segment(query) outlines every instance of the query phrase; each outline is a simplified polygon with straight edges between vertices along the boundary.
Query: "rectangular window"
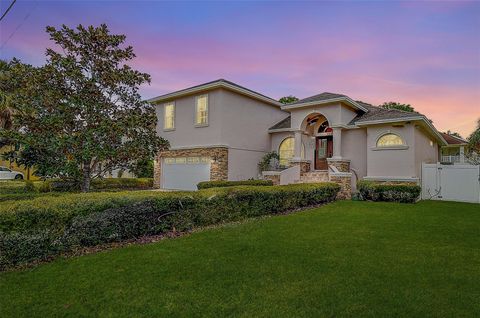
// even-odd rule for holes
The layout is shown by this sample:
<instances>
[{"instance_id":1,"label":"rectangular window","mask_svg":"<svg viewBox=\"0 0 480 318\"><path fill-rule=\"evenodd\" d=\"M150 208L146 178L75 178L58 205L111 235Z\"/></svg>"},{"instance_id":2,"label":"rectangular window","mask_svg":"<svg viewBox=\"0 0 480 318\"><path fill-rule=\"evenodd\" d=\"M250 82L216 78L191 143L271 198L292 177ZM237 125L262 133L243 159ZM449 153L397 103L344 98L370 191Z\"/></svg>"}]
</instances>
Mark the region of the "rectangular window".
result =
<instances>
[{"instance_id":1,"label":"rectangular window","mask_svg":"<svg viewBox=\"0 0 480 318\"><path fill-rule=\"evenodd\" d=\"M196 97L195 125L202 126L208 125L208 95L203 95Z\"/></svg>"},{"instance_id":2,"label":"rectangular window","mask_svg":"<svg viewBox=\"0 0 480 318\"><path fill-rule=\"evenodd\" d=\"M164 129L166 130L175 128L175 107L174 103L164 104Z\"/></svg>"}]
</instances>

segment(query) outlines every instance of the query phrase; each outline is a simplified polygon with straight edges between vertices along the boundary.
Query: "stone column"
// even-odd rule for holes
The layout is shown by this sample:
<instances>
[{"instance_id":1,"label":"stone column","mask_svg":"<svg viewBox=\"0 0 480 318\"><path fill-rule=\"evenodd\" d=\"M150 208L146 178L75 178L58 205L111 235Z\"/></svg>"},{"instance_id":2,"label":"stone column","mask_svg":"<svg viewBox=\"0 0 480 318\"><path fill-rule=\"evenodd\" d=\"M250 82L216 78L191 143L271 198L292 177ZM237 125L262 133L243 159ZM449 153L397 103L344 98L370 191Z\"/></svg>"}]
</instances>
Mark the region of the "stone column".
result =
<instances>
[{"instance_id":1,"label":"stone column","mask_svg":"<svg viewBox=\"0 0 480 318\"><path fill-rule=\"evenodd\" d=\"M464 163L465 161L465 159L464 146L461 146L460 149L460 163Z\"/></svg>"},{"instance_id":2,"label":"stone column","mask_svg":"<svg viewBox=\"0 0 480 318\"><path fill-rule=\"evenodd\" d=\"M333 128L333 154L332 158L335 159L340 159L342 158L341 149L341 141L342 133L341 128Z\"/></svg>"},{"instance_id":3,"label":"stone column","mask_svg":"<svg viewBox=\"0 0 480 318\"><path fill-rule=\"evenodd\" d=\"M294 146L294 155L293 160L301 160L302 139L302 135L301 131L295 131L294 136L294 141L295 139Z\"/></svg>"}]
</instances>

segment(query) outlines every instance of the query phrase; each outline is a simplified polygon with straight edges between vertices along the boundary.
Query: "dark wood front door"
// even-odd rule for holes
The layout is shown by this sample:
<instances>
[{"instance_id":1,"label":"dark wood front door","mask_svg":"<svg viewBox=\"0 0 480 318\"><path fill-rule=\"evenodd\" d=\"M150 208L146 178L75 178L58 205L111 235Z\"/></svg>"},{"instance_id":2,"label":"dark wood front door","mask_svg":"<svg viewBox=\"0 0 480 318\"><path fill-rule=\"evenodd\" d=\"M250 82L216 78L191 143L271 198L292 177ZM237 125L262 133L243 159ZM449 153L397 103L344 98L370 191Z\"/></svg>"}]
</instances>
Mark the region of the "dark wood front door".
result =
<instances>
[{"instance_id":1,"label":"dark wood front door","mask_svg":"<svg viewBox=\"0 0 480 318\"><path fill-rule=\"evenodd\" d=\"M315 161L315 170L326 170L328 169L327 158L331 158L333 151L333 140L331 136L327 136L329 137L318 137L316 138Z\"/></svg>"}]
</instances>

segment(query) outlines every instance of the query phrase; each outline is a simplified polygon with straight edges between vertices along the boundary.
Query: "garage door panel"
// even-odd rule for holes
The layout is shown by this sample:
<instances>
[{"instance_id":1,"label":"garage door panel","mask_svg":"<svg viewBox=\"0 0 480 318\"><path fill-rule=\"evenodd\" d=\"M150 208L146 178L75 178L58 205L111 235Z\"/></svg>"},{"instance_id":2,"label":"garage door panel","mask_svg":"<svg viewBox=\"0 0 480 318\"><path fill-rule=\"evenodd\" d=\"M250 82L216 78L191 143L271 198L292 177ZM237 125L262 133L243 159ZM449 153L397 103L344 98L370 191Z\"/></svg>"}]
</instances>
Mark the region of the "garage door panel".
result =
<instances>
[{"instance_id":1,"label":"garage door panel","mask_svg":"<svg viewBox=\"0 0 480 318\"><path fill-rule=\"evenodd\" d=\"M197 184L202 181L210 181L210 163L202 163L192 164L191 161L185 161L185 163L174 163L164 164L162 168L162 172L163 188L167 189L190 190L197 190Z\"/></svg>"}]
</instances>

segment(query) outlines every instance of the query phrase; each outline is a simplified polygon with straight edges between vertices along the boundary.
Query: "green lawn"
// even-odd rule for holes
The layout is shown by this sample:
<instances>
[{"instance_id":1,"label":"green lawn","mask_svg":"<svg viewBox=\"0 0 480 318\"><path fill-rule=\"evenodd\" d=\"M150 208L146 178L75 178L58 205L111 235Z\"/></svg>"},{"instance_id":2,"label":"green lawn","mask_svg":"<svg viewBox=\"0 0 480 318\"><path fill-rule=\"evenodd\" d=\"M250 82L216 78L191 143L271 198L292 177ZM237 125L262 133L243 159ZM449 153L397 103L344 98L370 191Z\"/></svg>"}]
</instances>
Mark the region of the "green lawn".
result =
<instances>
[{"instance_id":1,"label":"green lawn","mask_svg":"<svg viewBox=\"0 0 480 318\"><path fill-rule=\"evenodd\" d=\"M443 202L423 202L416 204L400 204L342 201L319 208L289 215L268 218L206 230L184 237L141 246L133 246L70 259L61 259L30 270L0 274L0 317L188 317L192 316L283 317L478 317L480 313L480 205Z\"/></svg>"}]
</instances>

